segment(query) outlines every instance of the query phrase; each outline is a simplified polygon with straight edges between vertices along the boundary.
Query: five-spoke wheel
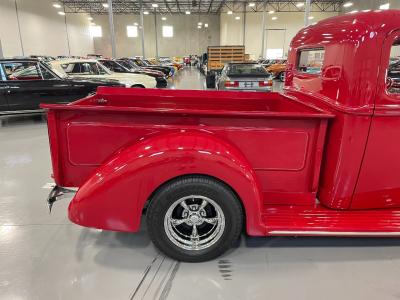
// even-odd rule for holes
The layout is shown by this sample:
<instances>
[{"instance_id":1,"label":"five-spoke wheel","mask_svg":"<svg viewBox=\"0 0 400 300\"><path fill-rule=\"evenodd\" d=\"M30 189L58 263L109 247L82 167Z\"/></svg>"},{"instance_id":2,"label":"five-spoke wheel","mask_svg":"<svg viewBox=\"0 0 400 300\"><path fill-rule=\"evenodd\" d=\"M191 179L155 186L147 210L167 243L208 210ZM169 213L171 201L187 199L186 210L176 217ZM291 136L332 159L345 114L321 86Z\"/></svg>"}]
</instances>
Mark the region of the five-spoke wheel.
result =
<instances>
[{"instance_id":1,"label":"five-spoke wheel","mask_svg":"<svg viewBox=\"0 0 400 300\"><path fill-rule=\"evenodd\" d=\"M200 195L190 195L177 200L171 205L166 214L164 220L164 229L170 241L179 247L189 250L200 250L208 248L220 239L225 228L225 219L224 214L220 206L213 200Z\"/></svg>"},{"instance_id":2,"label":"five-spoke wheel","mask_svg":"<svg viewBox=\"0 0 400 300\"><path fill-rule=\"evenodd\" d=\"M175 259L183 261L196 262L204 261L217 257L229 249L234 241L238 239L242 228L243 220L243 214L241 204L232 190L224 184L214 179L203 176L189 176L172 181L165 185L157 191L151 200L147 212L147 221L149 234L154 244L165 254Z\"/></svg>"}]
</instances>

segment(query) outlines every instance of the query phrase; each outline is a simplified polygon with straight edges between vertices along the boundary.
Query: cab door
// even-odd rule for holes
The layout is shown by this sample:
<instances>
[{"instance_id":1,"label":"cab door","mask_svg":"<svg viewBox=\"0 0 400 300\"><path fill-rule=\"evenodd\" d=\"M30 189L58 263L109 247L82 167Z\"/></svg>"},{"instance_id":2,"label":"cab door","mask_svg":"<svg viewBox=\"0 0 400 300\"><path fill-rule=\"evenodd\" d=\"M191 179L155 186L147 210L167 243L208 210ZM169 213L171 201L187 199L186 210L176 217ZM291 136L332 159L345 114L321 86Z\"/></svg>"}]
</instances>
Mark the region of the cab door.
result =
<instances>
[{"instance_id":1,"label":"cab door","mask_svg":"<svg viewBox=\"0 0 400 300\"><path fill-rule=\"evenodd\" d=\"M380 208L400 207L400 30L397 30L387 36L382 48L381 63L380 73L378 77L374 116L372 118L368 140L360 173L353 197L351 208L357 209Z\"/></svg>"}]
</instances>

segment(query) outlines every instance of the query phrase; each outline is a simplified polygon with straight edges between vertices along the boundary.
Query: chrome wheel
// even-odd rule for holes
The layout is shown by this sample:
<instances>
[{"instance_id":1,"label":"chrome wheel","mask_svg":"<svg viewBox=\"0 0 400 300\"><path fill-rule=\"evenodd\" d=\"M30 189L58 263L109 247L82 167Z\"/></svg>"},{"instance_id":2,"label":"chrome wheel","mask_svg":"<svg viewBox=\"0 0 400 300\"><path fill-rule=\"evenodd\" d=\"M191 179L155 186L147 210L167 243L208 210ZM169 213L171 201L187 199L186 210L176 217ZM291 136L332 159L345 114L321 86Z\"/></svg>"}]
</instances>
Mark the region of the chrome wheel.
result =
<instances>
[{"instance_id":1,"label":"chrome wheel","mask_svg":"<svg viewBox=\"0 0 400 300\"><path fill-rule=\"evenodd\" d=\"M179 199L172 204L167 211L164 218L164 229L170 241L180 248L187 250L202 250L208 248L217 242L223 234L225 227L225 219L224 214L221 208L216 202L209 198L198 195L191 195Z\"/></svg>"}]
</instances>

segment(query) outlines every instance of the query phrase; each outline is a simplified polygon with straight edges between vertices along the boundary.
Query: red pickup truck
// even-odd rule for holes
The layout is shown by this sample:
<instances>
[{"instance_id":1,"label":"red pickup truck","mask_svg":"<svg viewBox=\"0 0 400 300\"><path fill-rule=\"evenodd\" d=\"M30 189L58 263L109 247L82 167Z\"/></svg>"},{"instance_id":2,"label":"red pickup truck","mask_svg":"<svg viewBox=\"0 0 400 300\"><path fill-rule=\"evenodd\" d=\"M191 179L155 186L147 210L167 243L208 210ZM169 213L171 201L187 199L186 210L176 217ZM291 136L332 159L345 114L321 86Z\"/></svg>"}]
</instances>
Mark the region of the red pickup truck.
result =
<instances>
[{"instance_id":1,"label":"red pickup truck","mask_svg":"<svg viewBox=\"0 0 400 300\"><path fill-rule=\"evenodd\" d=\"M167 255L179 260L194 262L212 259L226 251L239 236L243 228L252 236L292 235L297 236L400 236L400 100L399 77L395 66L400 57L400 11L376 11L340 16L324 20L299 32L290 44L284 93L270 93L160 90L112 88L99 88L96 94L67 105L42 104L48 114L48 125L54 178L57 185L47 199L51 205L67 187L80 187L69 205L69 217L72 222L84 226L108 230L134 232L139 230L143 212L146 212L147 230L154 244Z\"/></svg>"}]
</instances>

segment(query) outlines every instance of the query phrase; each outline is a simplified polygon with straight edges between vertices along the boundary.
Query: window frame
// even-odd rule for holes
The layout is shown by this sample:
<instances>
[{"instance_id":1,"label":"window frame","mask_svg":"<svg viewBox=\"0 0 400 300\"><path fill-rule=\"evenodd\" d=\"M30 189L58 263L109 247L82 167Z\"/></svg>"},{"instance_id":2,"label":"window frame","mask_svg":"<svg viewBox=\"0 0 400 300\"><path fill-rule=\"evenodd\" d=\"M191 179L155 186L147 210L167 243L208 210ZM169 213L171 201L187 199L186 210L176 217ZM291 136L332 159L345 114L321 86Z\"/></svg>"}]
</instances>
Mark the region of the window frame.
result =
<instances>
[{"instance_id":1,"label":"window frame","mask_svg":"<svg viewBox=\"0 0 400 300\"><path fill-rule=\"evenodd\" d=\"M322 76L325 62L325 54L326 50L325 47L319 46L314 46L316 47L311 47L301 48L297 49L296 54L296 58L295 71L299 74L310 76L318 77ZM309 73L301 70L299 67L301 57L301 53L307 51L323 51L324 55L324 58L323 58L320 70L318 73Z\"/></svg>"},{"instance_id":2,"label":"window frame","mask_svg":"<svg viewBox=\"0 0 400 300\"><path fill-rule=\"evenodd\" d=\"M17 60L13 61L5 61L1 62L1 71L5 73L1 74L4 75L4 80L1 81L12 81L14 80L10 80L5 70L5 66L3 65L10 64L15 64L19 63L22 64L26 63L30 63L32 64L31 67L36 66L40 79L34 80L18 79L18 82L22 82L41 81L45 80L43 77L43 75L40 69L40 63L39 61L21 60Z\"/></svg>"},{"instance_id":3,"label":"window frame","mask_svg":"<svg viewBox=\"0 0 400 300\"><path fill-rule=\"evenodd\" d=\"M391 64L390 62L392 50L394 46L399 47L399 51L400 49L400 35L398 38L394 38L393 41L392 45L390 46L389 53L389 57L388 61L386 74L385 79L385 91L387 95L391 96L395 95L400 96L400 89L399 87L399 92L389 92L391 91L387 88L386 81L389 76L389 68ZM396 63L396 64L400 64L400 57L399 59ZM399 79L399 83L400 85L400 81ZM396 44L398 45L395 45Z\"/></svg>"}]
</instances>

